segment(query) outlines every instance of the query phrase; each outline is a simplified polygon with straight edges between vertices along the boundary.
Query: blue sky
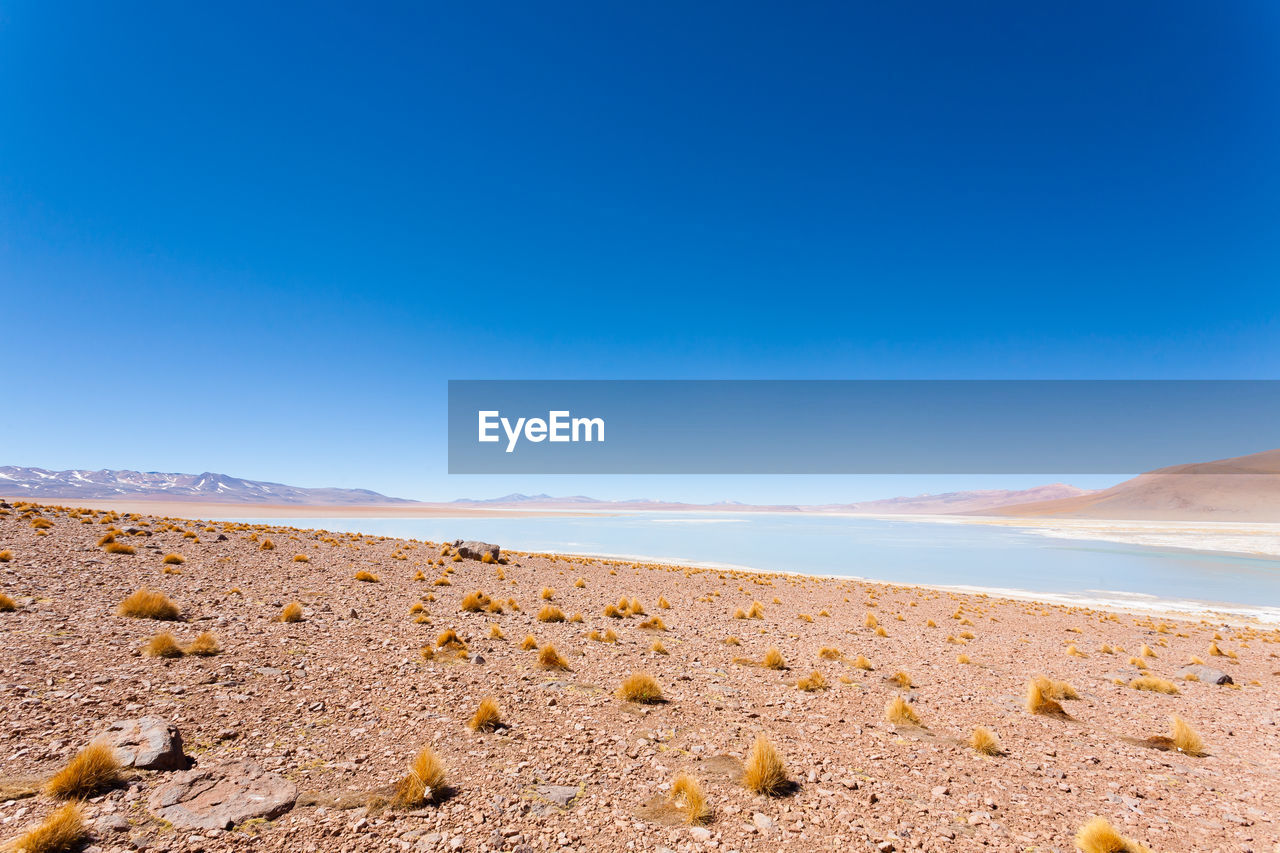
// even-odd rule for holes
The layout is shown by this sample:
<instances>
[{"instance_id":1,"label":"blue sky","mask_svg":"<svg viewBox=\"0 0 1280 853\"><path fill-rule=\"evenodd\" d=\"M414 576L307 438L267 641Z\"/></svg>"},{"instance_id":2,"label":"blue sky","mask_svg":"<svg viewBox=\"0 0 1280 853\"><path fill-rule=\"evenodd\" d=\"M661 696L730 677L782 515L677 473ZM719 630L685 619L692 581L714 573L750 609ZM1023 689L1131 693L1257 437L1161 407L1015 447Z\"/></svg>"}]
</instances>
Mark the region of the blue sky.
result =
<instances>
[{"instance_id":1,"label":"blue sky","mask_svg":"<svg viewBox=\"0 0 1280 853\"><path fill-rule=\"evenodd\" d=\"M0 464L220 472L307 485L349 485L428 499L522 491L739 500L821 501L990 484L982 478L887 480L836 478L448 478L445 473L445 383L456 378L1276 378L1280 361L1280 6L1260 2L699 4L380 4L376 12L342 4L0 3L0 312L7 366L0 374Z\"/></svg>"}]
</instances>

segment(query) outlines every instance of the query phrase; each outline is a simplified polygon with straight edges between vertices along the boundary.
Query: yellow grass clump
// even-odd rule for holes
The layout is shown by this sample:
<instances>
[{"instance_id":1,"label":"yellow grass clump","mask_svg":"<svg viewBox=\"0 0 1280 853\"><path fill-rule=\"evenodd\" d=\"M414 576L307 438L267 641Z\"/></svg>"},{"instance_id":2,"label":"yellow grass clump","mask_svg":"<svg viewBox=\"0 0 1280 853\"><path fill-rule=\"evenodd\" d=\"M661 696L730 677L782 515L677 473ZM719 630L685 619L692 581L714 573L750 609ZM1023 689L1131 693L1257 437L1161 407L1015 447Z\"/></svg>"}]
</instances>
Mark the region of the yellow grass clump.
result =
<instances>
[{"instance_id":1,"label":"yellow grass clump","mask_svg":"<svg viewBox=\"0 0 1280 853\"><path fill-rule=\"evenodd\" d=\"M492 624L490 627L490 631L489 635L491 639L505 639L505 636L501 628L498 624Z\"/></svg>"},{"instance_id":2,"label":"yellow grass clump","mask_svg":"<svg viewBox=\"0 0 1280 853\"><path fill-rule=\"evenodd\" d=\"M586 584L585 580L580 577L574 582L574 588L585 588Z\"/></svg>"},{"instance_id":3,"label":"yellow grass clump","mask_svg":"<svg viewBox=\"0 0 1280 853\"><path fill-rule=\"evenodd\" d=\"M145 647L145 654L150 657L171 658L177 658L183 656L183 651L171 633L165 632L154 636L150 639Z\"/></svg>"},{"instance_id":4,"label":"yellow grass clump","mask_svg":"<svg viewBox=\"0 0 1280 853\"><path fill-rule=\"evenodd\" d=\"M962 653L957 655L956 662L961 665L970 664L972 659L966 654Z\"/></svg>"},{"instance_id":5,"label":"yellow grass clump","mask_svg":"<svg viewBox=\"0 0 1280 853\"><path fill-rule=\"evenodd\" d=\"M538 665L540 669L548 670L569 671L570 667L566 659L560 655L553 645L549 644L541 648L538 659Z\"/></svg>"},{"instance_id":6,"label":"yellow grass clump","mask_svg":"<svg viewBox=\"0 0 1280 853\"><path fill-rule=\"evenodd\" d=\"M538 648L538 644L536 638L532 635L527 635L521 643L519 647L523 650L534 650Z\"/></svg>"},{"instance_id":7,"label":"yellow grass clump","mask_svg":"<svg viewBox=\"0 0 1280 853\"><path fill-rule=\"evenodd\" d=\"M6 594L0 593L0 612L14 612L17 608L17 602L12 598Z\"/></svg>"},{"instance_id":8,"label":"yellow grass clump","mask_svg":"<svg viewBox=\"0 0 1280 853\"><path fill-rule=\"evenodd\" d=\"M878 627L878 621L876 616L869 612L866 615L864 622L865 627L871 629Z\"/></svg>"},{"instance_id":9,"label":"yellow grass clump","mask_svg":"<svg viewBox=\"0 0 1280 853\"><path fill-rule=\"evenodd\" d=\"M1183 719L1175 714L1170 716L1170 726L1171 730L1170 741L1176 749L1188 755L1199 757L1206 754L1204 741L1196 731Z\"/></svg>"},{"instance_id":10,"label":"yellow grass clump","mask_svg":"<svg viewBox=\"0 0 1280 853\"><path fill-rule=\"evenodd\" d=\"M907 700L901 695L897 695L885 705L885 718L888 722L898 725L921 725L921 719Z\"/></svg>"},{"instance_id":11,"label":"yellow grass clump","mask_svg":"<svg viewBox=\"0 0 1280 853\"><path fill-rule=\"evenodd\" d=\"M763 619L764 615L764 610L762 605L758 601L753 601L751 607L747 612L746 617L750 619Z\"/></svg>"},{"instance_id":12,"label":"yellow grass clump","mask_svg":"<svg viewBox=\"0 0 1280 853\"><path fill-rule=\"evenodd\" d=\"M566 616L560 609L552 605L544 605L537 615L537 621L550 623L554 622L557 623L566 621Z\"/></svg>"},{"instance_id":13,"label":"yellow grass clump","mask_svg":"<svg viewBox=\"0 0 1280 853\"><path fill-rule=\"evenodd\" d=\"M477 590L466 595L462 600L460 605L460 609L465 612L482 612L492 601L483 591Z\"/></svg>"},{"instance_id":14,"label":"yellow grass clump","mask_svg":"<svg viewBox=\"0 0 1280 853\"><path fill-rule=\"evenodd\" d=\"M821 672L814 670L809 675L798 680L797 688L805 692L816 692L827 689L829 685Z\"/></svg>"},{"instance_id":15,"label":"yellow grass clump","mask_svg":"<svg viewBox=\"0 0 1280 853\"><path fill-rule=\"evenodd\" d=\"M270 538L265 538L267 539L263 539L258 548L263 551L269 551L274 550L276 546Z\"/></svg>"},{"instance_id":16,"label":"yellow grass clump","mask_svg":"<svg viewBox=\"0 0 1280 853\"><path fill-rule=\"evenodd\" d=\"M623 680L618 694L625 700L643 704L655 704L664 701L661 689L653 677L646 673L634 673Z\"/></svg>"},{"instance_id":17,"label":"yellow grass clump","mask_svg":"<svg viewBox=\"0 0 1280 853\"><path fill-rule=\"evenodd\" d=\"M712 811L707 803L705 795L699 782L695 777L685 773L680 773L674 779L669 796L672 802L685 813L687 823L691 825L697 825L707 822L712 815Z\"/></svg>"},{"instance_id":18,"label":"yellow grass clump","mask_svg":"<svg viewBox=\"0 0 1280 853\"><path fill-rule=\"evenodd\" d=\"M354 576L357 581L372 583L376 583L380 582L378 577L376 575L365 570L358 570Z\"/></svg>"},{"instance_id":19,"label":"yellow grass clump","mask_svg":"<svg viewBox=\"0 0 1280 853\"><path fill-rule=\"evenodd\" d=\"M47 817L45 821L8 844L4 849L26 853L67 853L77 848L87 835L80 807L77 803L68 803Z\"/></svg>"},{"instance_id":20,"label":"yellow grass clump","mask_svg":"<svg viewBox=\"0 0 1280 853\"><path fill-rule=\"evenodd\" d=\"M787 668L786 663L779 649L775 647L770 647L767 651L762 661L761 665L767 668L777 670L783 670Z\"/></svg>"},{"instance_id":21,"label":"yellow grass clump","mask_svg":"<svg viewBox=\"0 0 1280 853\"><path fill-rule=\"evenodd\" d=\"M466 644L453 629L449 628L442 632L437 636L436 643L436 647L440 649L454 649L464 653L467 648Z\"/></svg>"},{"instance_id":22,"label":"yellow grass clump","mask_svg":"<svg viewBox=\"0 0 1280 853\"><path fill-rule=\"evenodd\" d=\"M1136 690L1173 695L1179 694L1179 689L1173 682L1156 676L1146 675L1134 679L1129 682L1129 687Z\"/></svg>"},{"instance_id":23,"label":"yellow grass clump","mask_svg":"<svg viewBox=\"0 0 1280 853\"><path fill-rule=\"evenodd\" d=\"M293 558L293 562L304 563L309 563L310 559L308 555L304 554L296 554Z\"/></svg>"},{"instance_id":24,"label":"yellow grass clump","mask_svg":"<svg viewBox=\"0 0 1280 853\"><path fill-rule=\"evenodd\" d=\"M658 607L661 609L670 609L670 605L668 601L661 595L658 600Z\"/></svg>"},{"instance_id":25,"label":"yellow grass clump","mask_svg":"<svg viewBox=\"0 0 1280 853\"><path fill-rule=\"evenodd\" d=\"M661 618L657 617L653 617L637 625L639 628L647 630L666 631L667 627Z\"/></svg>"},{"instance_id":26,"label":"yellow grass clump","mask_svg":"<svg viewBox=\"0 0 1280 853\"><path fill-rule=\"evenodd\" d=\"M860 654L855 659L852 665L856 668L867 671L871 671L873 667L870 661L865 656Z\"/></svg>"},{"instance_id":27,"label":"yellow grass clump","mask_svg":"<svg viewBox=\"0 0 1280 853\"><path fill-rule=\"evenodd\" d=\"M417 755L408 770L408 774L397 783L392 805L402 809L415 809L434 799L444 788L446 780L446 769L429 746L423 748Z\"/></svg>"},{"instance_id":28,"label":"yellow grass clump","mask_svg":"<svg viewBox=\"0 0 1280 853\"><path fill-rule=\"evenodd\" d=\"M894 675L889 676L888 680L903 689L908 689L912 687L913 682L909 675L903 671L898 671Z\"/></svg>"},{"instance_id":29,"label":"yellow grass clump","mask_svg":"<svg viewBox=\"0 0 1280 853\"><path fill-rule=\"evenodd\" d=\"M487 697L482 700L468 725L471 730L479 732L492 732L502 725L500 710L495 697Z\"/></svg>"},{"instance_id":30,"label":"yellow grass clump","mask_svg":"<svg viewBox=\"0 0 1280 853\"><path fill-rule=\"evenodd\" d=\"M1150 849L1144 845L1120 834L1108 821L1101 817L1095 817L1082 826L1078 831L1074 840L1076 848L1083 853L1151 853Z\"/></svg>"},{"instance_id":31,"label":"yellow grass clump","mask_svg":"<svg viewBox=\"0 0 1280 853\"><path fill-rule=\"evenodd\" d=\"M1142 657L1156 658L1158 656L1150 646L1144 644L1141 649L1141 653Z\"/></svg>"},{"instance_id":32,"label":"yellow grass clump","mask_svg":"<svg viewBox=\"0 0 1280 853\"><path fill-rule=\"evenodd\" d=\"M980 754L994 756L1002 753L1001 745L996 735L987 728L979 726L975 728L968 741L969 747Z\"/></svg>"},{"instance_id":33,"label":"yellow grass clump","mask_svg":"<svg viewBox=\"0 0 1280 853\"><path fill-rule=\"evenodd\" d=\"M221 654L221 649L215 635L210 632L203 632L194 639L187 647L186 653L190 655L206 657Z\"/></svg>"},{"instance_id":34,"label":"yellow grass clump","mask_svg":"<svg viewBox=\"0 0 1280 853\"><path fill-rule=\"evenodd\" d=\"M1025 707L1030 713L1038 715L1064 717L1068 716L1057 699L1062 697L1063 691L1057 690L1054 682L1043 676L1039 676L1028 682L1026 690ZM1059 681L1058 686L1070 687Z\"/></svg>"},{"instance_id":35,"label":"yellow grass clump","mask_svg":"<svg viewBox=\"0 0 1280 853\"><path fill-rule=\"evenodd\" d=\"M743 785L753 792L767 796L775 796L785 792L789 785L785 766L776 749L762 732L757 737L746 759L742 781Z\"/></svg>"},{"instance_id":36,"label":"yellow grass clump","mask_svg":"<svg viewBox=\"0 0 1280 853\"><path fill-rule=\"evenodd\" d=\"M178 621L181 615L178 606L162 593L141 589L131 594L119 605L118 613L123 616L131 618L143 618L164 621Z\"/></svg>"},{"instance_id":37,"label":"yellow grass clump","mask_svg":"<svg viewBox=\"0 0 1280 853\"><path fill-rule=\"evenodd\" d=\"M540 592L540 597L542 600L551 601L554 595L554 590L549 587L543 587Z\"/></svg>"},{"instance_id":38,"label":"yellow grass clump","mask_svg":"<svg viewBox=\"0 0 1280 853\"><path fill-rule=\"evenodd\" d=\"M180 565L185 562L185 558L176 553L170 553L165 556L162 562L167 565Z\"/></svg>"},{"instance_id":39,"label":"yellow grass clump","mask_svg":"<svg viewBox=\"0 0 1280 853\"><path fill-rule=\"evenodd\" d=\"M112 747L104 743L94 742L85 747L60 771L47 782L44 788L46 793L58 799L82 799L105 790L119 783L121 767Z\"/></svg>"},{"instance_id":40,"label":"yellow grass clump","mask_svg":"<svg viewBox=\"0 0 1280 853\"><path fill-rule=\"evenodd\" d=\"M136 550L132 546L114 541L105 546L104 550L109 554L128 555L132 555L136 554Z\"/></svg>"},{"instance_id":41,"label":"yellow grass clump","mask_svg":"<svg viewBox=\"0 0 1280 853\"><path fill-rule=\"evenodd\" d=\"M824 647L819 650L818 658L826 660L837 660L842 657L842 653L838 648L830 647Z\"/></svg>"},{"instance_id":42,"label":"yellow grass clump","mask_svg":"<svg viewBox=\"0 0 1280 853\"><path fill-rule=\"evenodd\" d=\"M303 610L300 602L292 602L283 608L277 618L277 621L284 623L296 623L303 620Z\"/></svg>"},{"instance_id":43,"label":"yellow grass clump","mask_svg":"<svg viewBox=\"0 0 1280 853\"><path fill-rule=\"evenodd\" d=\"M670 654L660 640L656 640L651 646L649 650L657 654L666 655Z\"/></svg>"},{"instance_id":44,"label":"yellow grass clump","mask_svg":"<svg viewBox=\"0 0 1280 853\"><path fill-rule=\"evenodd\" d=\"M13 553L10 549L0 550L0 562L8 562L12 561L13 557Z\"/></svg>"}]
</instances>

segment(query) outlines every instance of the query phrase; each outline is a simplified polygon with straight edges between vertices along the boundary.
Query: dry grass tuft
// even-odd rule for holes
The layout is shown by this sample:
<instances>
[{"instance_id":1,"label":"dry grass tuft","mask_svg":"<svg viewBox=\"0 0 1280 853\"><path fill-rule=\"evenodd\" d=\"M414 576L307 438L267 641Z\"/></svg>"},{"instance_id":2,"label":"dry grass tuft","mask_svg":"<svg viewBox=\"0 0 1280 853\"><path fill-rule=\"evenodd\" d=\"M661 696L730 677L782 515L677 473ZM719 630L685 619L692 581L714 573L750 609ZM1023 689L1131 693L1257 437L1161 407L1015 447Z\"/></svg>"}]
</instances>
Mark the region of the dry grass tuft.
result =
<instances>
[{"instance_id":1,"label":"dry grass tuft","mask_svg":"<svg viewBox=\"0 0 1280 853\"><path fill-rule=\"evenodd\" d=\"M401 809L417 809L435 798L444 788L446 780L446 772L444 766L429 746L422 749L409 767L408 774L398 782L392 804Z\"/></svg>"},{"instance_id":2,"label":"dry grass tuft","mask_svg":"<svg viewBox=\"0 0 1280 853\"><path fill-rule=\"evenodd\" d=\"M145 647L145 654L150 657L171 658L178 658L183 656L183 651L171 633L165 632L152 637Z\"/></svg>"},{"instance_id":3,"label":"dry grass tuft","mask_svg":"<svg viewBox=\"0 0 1280 853\"><path fill-rule=\"evenodd\" d=\"M270 551L275 549L275 545L271 539L267 538L262 541L259 546L259 549L263 551Z\"/></svg>"},{"instance_id":4,"label":"dry grass tuft","mask_svg":"<svg viewBox=\"0 0 1280 853\"><path fill-rule=\"evenodd\" d=\"M185 562L185 558L176 553L170 553L165 556L162 562L167 565L180 565Z\"/></svg>"},{"instance_id":5,"label":"dry grass tuft","mask_svg":"<svg viewBox=\"0 0 1280 853\"><path fill-rule=\"evenodd\" d=\"M10 549L0 550L0 562L10 562L13 558L13 553Z\"/></svg>"},{"instance_id":6,"label":"dry grass tuft","mask_svg":"<svg viewBox=\"0 0 1280 853\"><path fill-rule=\"evenodd\" d=\"M852 664L856 668L866 671L872 671L873 667L870 661L865 656L860 654L855 659Z\"/></svg>"},{"instance_id":7,"label":"dry grass tuft","mask_svg":"<svg viewBox=\"0 0 1280 853\"><path fill-rule=\"evenodd\" d=\"M705 795L698 780L694 777L685 773L680 773L674 779L669 796L672 802L680 808L686 814L686 822L690 825L698 825L708 822L712 815L712 810L707 804Z\"/></svg>"},{"instance_id":8,"label":"dry grass tuft","mask_svg":"<svg viewBox=\"0 0 1280 853\"><path fill-rule=\"evenodd\" d=\"M460 605L460 609L465 612L482 612L492 601L483 591L477 590L466 595L462 600Z\"/></svg>"},{"instance_id":9,"label":"dry grass tuft","mask_svg":"<svg viewBox=\"0 0 1280 853\"><path fill-rule=\"evenodd\" d=\"M104 549L108 554L128 555L132 555L136 554L136 550L132 546L114 541L107 544Z\"/></svg>"},{"instance_id":10,"label":"dry grass tuft","mask_svg":"<svg viewBox=\"0 0 1280 853\"><path fill-rule=\"evenodd\" d=\"M888 722L898 725L908 725L921 726L921 721L918 715L907 700L901 695L897 695L885 705L885 718Z\"/></svg>"},{"instance_id":11,"label":"dry grass tuft","mask_svg":"<svg viewBox=\"0 0 1280 853\"><path fill-rule=\"evenodd\" d=\"M17 608L17 602L12 598L6 594L0 593L0 612L14 612Z\"/></svg>"},{"instance_id":12,"label":"dry grass tuft","mask_svg":"<svg viewBox=\"0 0 1280 853\"><path fill-rule=\"evenodd\" d=\"M972 662L970 657L966 654L962 653L957 655L956 662L962 665L969 664Z\"/></svg>"},{"instance_id":13,"label":"dry grass tuft","mask_svg":"<svg viewBox=\"0 0 1280 853\"><path fill-rule=\"evenodd\" d=\"M527 635L521 643L519 647L523 650L534 650L538 648L538 644L536 638L532 635Z\"/></svg>"},{"instance_id":14,"label":"dry grass tuft","mask_svg":"<svg viewBox=\"0 0 1280 853\"><path fill-rule=\"evenodd\" d=\"M500 626L496 624L492 624L490 627L490 631L489 635L491 639L505 639L505 636Z\"/></svg>"},{"instance_id":15,"label":"dry grass tuft","mask_svg":"<svg viewBox=\"0 0 1280 853\"><path fill-rule=\"evenodd\" d=\"M1026 709L1032 714L1067 718L1068 715L1056 699L1054 686L1054 682L1043 676L1038 676L1027 683L1025 702Z\"/></svg>"},{"instance_id":16,"label":"dry grass tuft","mask_svg":"<svg viewBox=\"0 0 1280 853\"><path fill-rule=\"evenodd\" d=\"M779 649L775 647L770 647L767 651L761 663L763 667L776 670L784 670L788 667Z\"/></svg>"},{"instance_id":17,"label":"dry grass tuft","mask_svg":"<svg viewBox=\"0 0 1280 853\"><path fill-rule=\"evenodd\" d=\"M735 636L729 636L724 639L724 644L732 646L740 646L741 642L739 638Z\"/></svg>"},{"instance_id":18,"label":"dry grass tuft","mask_svg":"<svg viewBox=\"0 0 1280 853\"><path fill-rule=\"evenodd\" d=\"M762 732L757 737L746 759L742 781L743 785L753 792L767 796L775 796L783 793L790 787L785 766L777 750Z\"/></svg>"},{"instance_id":19,"label":"dry grass tuft","mask_svg":"<svg viewBox=\"0 0 1280 853\"><path fill-rule=\"evenodd\" d=\"M819 650L818 658L826 660L838 660L842 657L842 653L838 648L830 647L824 647Z\"/></svg>"},{"instance_id":20,"label":"dry grass tuft","mask_svg":"<svg viewBox=\"0 0 1280 853\"><path fill-rule=\"evenodd\" d=\"M893 675L888 677L888 680L903 689L907 689L911 688L913 683L909 675L902 671L898 671Z\"/></svg>"},{"instance_id":21,"label":"dry grass tuft","mask_svg":"<svg viewBox=\"0 0 1280 853\"><path fill-rule=\"evenodd\" d=\"M1101 817L1095 817L1082 826L1078 831L1074 840L1076 848L1083 853L1152 853L1145 845L1123 836L1107 821Z\"/></svg>"},{"instance_id":22,"label":"dry grass tuft","mask_svg":"<svg viewBox=\"0 0 1280 853\"><path fill-rule=\"evenodd\" d=\"M1157 658L1158 656L1150 646L1144 644L1141 649L1141 657Z\"/></svg>"},{"instance_id":23,"label":"dry grass tuft","mask_svg":"<svg viewBox=\"0 0 1280 853\"><path fill-rule=\"evenodd\" d=\"M661 609L670 609L670 605L668 601L663 596L659 596L658 603L658 607Z\"/></svg>"},{"instance_id":24,"label":"dry grass tuft","mask_svg":"<svg viewBox=\"0 0 1280 853\"><path fill-rule=\"evenodd\" d=\"M540 597L542 600L551 601L554 595L554 590L549 587L544 587L540 592Z\"/></svg>"},{"instance_id":25,"label":"dry grass tuft","mask_svg":"<svg viewBox=\"0 0 1280 853\"><path fill-rule=\"evenodd\" d=\"M657 654L666 655L670 654L660 640L656 640L651 646L649 650Z\"/></svg>"},{"instance_id":26,"label":"dry grass tuft","mask_svg":"<svg viewBox=\"0 0 1280 853\"><path fill-rule=\"evenodd\" d=\"M450 649L465 652L467 648L466 644L453 629L449 628L442 632L437 636L436 643L436 648L441 649Z\"/></svg>"},{"instance_id":27,"label":"dry grass tuft","mask_svg":"<svg viewBox=\"0 0 1280 853\"><path fill-rule=\"evenodd\" d=\"M1183 719L1175 714L1170 716L1171 735L1170 739L1174 747L1185 754L1198 757L1205 755L1205 744L1199 734Z\"/></svg>"},{"instance_id":28,"label":"dry grass tuft","mask_svg":"<svg viewBox=\"0 0 1280 853\"><path fill-rule=\"evenodd\" d=\"M818 671L814 670L809 675L798 680L797 688L805 692L816 692L827 689L829 685L822 673Z\"/></svg>"},{"instance_id":29,"label":"dry grass tuft","mask_svg":"<svg viewBox=\"0 0 1280 853\"><path fill-rule=\"evenodd\" d=\"M187 647L186 653L190 655L206 657L211 656L215 656L221 653L221 649L215 635L209 632L203 632Z\"/></svg>"},{"instance_id":30,"label":"dry grass tuft","mask_svg":"<svg viewBox=\"0 0 1280 853\"><path fill-rule=\"evenodd\" d=\"M75 803L68 803L47 817L45 821L5 846L5 850L20 851L27 853L68 853L78 847L87 836L80 806Z\"/></svg>"},{"instance_id":31,"label":"dry grass tuft","mask_svg":"<svg viewBox=\"0 0 1280 853\"><path fill-rule=\"evenodd\" d=\"M647 630L666 631L667 627L661 618L657 617L651 617L651 618L643 622L638 625L639 628Z\"/></svg>"},{"instance_id":32,"label":"dry grass tuft","mask_svg":"<svg viewBox=\"0 0 1280 853\"><path fill-rule=\"evenodd\" d=\"M120 764L115 756L113 748L106 744L94 742L85 747L60 771L50 779L44 788L46 793L58 799L82 799L106 790L120 782Z\"/></svg>"},{"instance_id":33,"label":"dry grass tuft","mask_svg":"<svg viewBox=\"0 0 1280 853\"><path fill-rule=\"evenodd\" d=\"M1176 695L1180 692L1178 688L1172 681L1151 675L1146 675L1131 680L1128 685L1132 689L1143 691L1154 692L1171 695Z\"/></svg>"},{"instance_id":34,"label":"dry grass tuft","mask_svg":"<svg viewBox=\"0 0 1280 853\"><path fill-rule=\"evenodd\" d=\"M293 562L304 563L309 563L310 559L308 555L304 554L296 554L293 558Z\"/></svg>"},{"instance_id":35,"label":"dry grass tuft","mask_svg":"<svg viewBox=\"0 0 1280 853\"><path fill-rule=\"evenodd\" d=\"M376 583L380 582L377 576L365 570L356 571L354 578L358 581L372 583Z\"/></svg>"},{"instance_id":36,"label":"dry grass tuft","mask_svg":"<svg viewBox=\"0 0 1280 853\"><path fill-rule=\"evenodd\" d=\"M975 728L968 741L968 746L976 752L985 755L1000 755L1002 751L1001 745L996 735L984 726Z\"/></svg>"},{"instance_id":37,"label":"dry grass tuft","mask_svg":"<svg viewBox=\"0 0 1280 853\"><path fill-rule=\"evenodd\" d=\"M586 584L585 580L580 577L574 582L574 588L585 588Z\"/></svg>"},{"instance_id":38,"label":"dry grass tuft","mask_svg":"<svg viewBox=\"0 0 1280 853\"><path fill-rule=\"evenodd\" d=\"M653 677L646 673L634 673L623 680L618 695L625 700L645 704L656 704L664 701L661 689Z\"/></svg>"},{"instance_id":39,"label":"dry grass tuft","mask_svg":"<svg viewBox=\"0 0 1280 853\"><path fill-rule=\"evenodd\" d=\"M303 621L303 608L299 602L292 602L283 608L277 618L277 621L284 623L295 623Z\"/></svg>"},{"instance_id":40,"label":"dry grass tuft","mask_svg":"<svg viewBox=\"0 0 1280 853\"><path fill-rule=\"evenodd\" d=\"M746 618L753 619L764 619L764 608L759 602L754 601L746 614Z\"/></svg>"},{"instance_id":41,"label":"dry grass tuft","mask_svg":"<svg viewBox=\"0 0 1280 853\"><path fill-rule=\"evenodd\" d=\"M487 697L482 700L468 725L471 730L479 732L492 732L502 725L500 710L495 698Z\"/></svg>"},{"instance_id":42,"label":"dry grass tuft","mask_svg":"<svg viewBox=\"0 0 1280 853\"><path fill-rule=\"evenodd\" d=\"M566 616L560 609L552 605L544 605L537 615L537 621L549 623L553 622L557 623L566 621Z\"/></svg>"},{"instance_id":43,"label":"dry grass tuft","mask_svg":"<svg viewBox=\"0 0 1280 853\"><path fill-rule=\"evenodd\" d=\"M143 618L164 621L178 621L181 616L180 611L176 604L161 593L142 589L135 592L126 598L119 606L118 611L119 615L134 618Z\"/></svg>"},{"instance_id":44,"label":"dry grass tuft","mask_svg":"<svg viewBox=\"0 0 1280 853\"><path fill-rule=\"evenodd\" d=\"M549 644L541 648L538 659L538 667L545 670L570 671L569 663L560 655L553 645Z\"/></svg>"}]
</instances>

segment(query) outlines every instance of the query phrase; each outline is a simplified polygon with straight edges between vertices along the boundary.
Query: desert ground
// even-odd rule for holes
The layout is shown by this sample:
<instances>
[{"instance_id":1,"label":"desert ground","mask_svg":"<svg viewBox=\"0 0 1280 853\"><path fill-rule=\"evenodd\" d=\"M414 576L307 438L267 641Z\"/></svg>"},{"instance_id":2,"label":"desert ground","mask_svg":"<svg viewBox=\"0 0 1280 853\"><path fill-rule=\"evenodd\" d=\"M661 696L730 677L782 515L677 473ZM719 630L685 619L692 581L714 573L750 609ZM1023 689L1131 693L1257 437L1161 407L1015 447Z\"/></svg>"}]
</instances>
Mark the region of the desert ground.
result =
<instances>
[{"instance_id":1,"label":"desert ground","mask_svg":"<svg viewBox=\"0 0 1280 853\"><path fill-rule=\"evenodd\" d=\"M500 560L460 546L341 533L17 504L0 507L0 837L35 851L223 851L774 850L1280 851L1280 632L1267 625L1129 614L857 581L503 552ZM1076 838L1097 817L1116 831ZM476 713L490 697L499 719Z\"/></svg>"}]
</instances>

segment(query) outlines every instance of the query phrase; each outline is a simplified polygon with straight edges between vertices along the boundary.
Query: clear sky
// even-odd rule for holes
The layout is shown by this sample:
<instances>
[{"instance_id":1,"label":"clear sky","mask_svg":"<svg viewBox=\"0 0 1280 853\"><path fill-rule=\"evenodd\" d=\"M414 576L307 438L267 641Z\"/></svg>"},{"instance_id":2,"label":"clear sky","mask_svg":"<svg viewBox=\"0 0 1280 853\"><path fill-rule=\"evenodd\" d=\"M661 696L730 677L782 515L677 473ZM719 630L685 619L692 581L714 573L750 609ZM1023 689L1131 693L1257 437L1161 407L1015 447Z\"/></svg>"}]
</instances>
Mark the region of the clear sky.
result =
<instances>
[{"instance_id":1,"label":"clear sky","mask_svg":"<svg viewBox=\"0 0 1280 853\"><path fill-rule=\"evenodd\" d=\"M305 485L361 486L410 497L488 496L515 491L762 501L834 500L992 484L990 480L824 478L447 478L444 396L449 378L1278 378L1280 351L1280 4L1255 2L898 3L762 4L732 3L377 4L0 2L0 464L224 473Z\"/></svg>"}]
</instances>

